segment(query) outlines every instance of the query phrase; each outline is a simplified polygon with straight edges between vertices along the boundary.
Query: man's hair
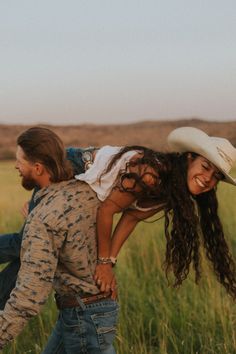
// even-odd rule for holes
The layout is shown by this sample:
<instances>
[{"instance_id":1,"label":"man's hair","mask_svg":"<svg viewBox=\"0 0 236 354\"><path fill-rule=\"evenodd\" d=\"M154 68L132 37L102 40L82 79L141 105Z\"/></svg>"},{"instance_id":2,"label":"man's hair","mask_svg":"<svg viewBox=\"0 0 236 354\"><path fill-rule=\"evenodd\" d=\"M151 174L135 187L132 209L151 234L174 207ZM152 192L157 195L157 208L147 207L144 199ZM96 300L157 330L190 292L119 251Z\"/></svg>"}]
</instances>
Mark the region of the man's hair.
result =
<instances>
[{"instance_id":1,"label":"man's hair","mask_svg":"<svg viewBox=\"0 0 236 354\"><path fill-rule=\"evenodd\" d=\"M44 166L50 175L51 182L59 182L64 180L68 180L73 177L73 173L72 168L69 162L66 158L66 154L64 145L61 139L54 132L49 129L42 127L32 127L23 132L17 139L17 143L22 149L24 151L25 157L28 161L34 163L38 162L44 165Z\"/></svg>"}]
</instances>

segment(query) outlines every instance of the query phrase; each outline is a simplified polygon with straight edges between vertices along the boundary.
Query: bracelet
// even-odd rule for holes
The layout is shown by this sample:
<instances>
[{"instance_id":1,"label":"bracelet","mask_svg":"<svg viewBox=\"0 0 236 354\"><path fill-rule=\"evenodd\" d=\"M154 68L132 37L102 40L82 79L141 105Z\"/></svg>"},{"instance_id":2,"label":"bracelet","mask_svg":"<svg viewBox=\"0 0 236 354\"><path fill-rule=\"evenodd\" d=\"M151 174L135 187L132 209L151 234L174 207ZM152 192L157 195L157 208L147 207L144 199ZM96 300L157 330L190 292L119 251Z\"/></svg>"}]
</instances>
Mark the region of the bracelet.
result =
<instances>
[{"instance_id":1,"label":"bracelet","mask_svg":"<svg viewBox=\"0 0 236 354\"><path fill-rule=\"evenodd\" d=\"M117 262L117 258L115 257L110 257L111 263L112 261L113 266L115 266Z\"/></svg>"},{"instance_id":2,"label":"bracelet","mask_svg":"<svg viewBox=\"0 0 236 354\"><path fill-rule=\"evenodd\" d=\"M112 264L112 266L116 266L115 265L117 261L118 260L114 257L99 257L97 260L97 264Z\"/></svg>"},{"instance_id":3,"label":"bracelet","mask_svg":"<svg viewBox=\"0 0 236 354\"><path fill-rule=\"evenodd\" d=\"M100 257L97 259L97 263L100 264L112 264L112 262L110 258Z\"/></svg>"}]
</instances>

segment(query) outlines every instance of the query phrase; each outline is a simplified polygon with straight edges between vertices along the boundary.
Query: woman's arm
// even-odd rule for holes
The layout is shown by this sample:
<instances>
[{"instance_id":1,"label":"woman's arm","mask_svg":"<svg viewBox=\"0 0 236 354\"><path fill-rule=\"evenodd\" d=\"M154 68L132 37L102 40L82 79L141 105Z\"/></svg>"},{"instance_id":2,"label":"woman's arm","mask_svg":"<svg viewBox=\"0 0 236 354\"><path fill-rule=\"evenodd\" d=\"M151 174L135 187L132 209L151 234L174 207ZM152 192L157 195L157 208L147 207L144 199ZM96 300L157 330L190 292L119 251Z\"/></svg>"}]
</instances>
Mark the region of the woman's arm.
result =
<instances>
[{"instance_id":1,"label":"woman's arm","mask_svg":"<svg viewBox=\"0 0 236 354\"><path fill-rule=\"evenodd\" d=\"M105 201L101 203L97 213L97 227L98 249L98 257L106 258L110 257L111 247L111 237L113 221L113 218L115 214L120 212L128 207L134 202L135 198L132 194L127 192L123 192L117 189L114 189Z\"/></svg>"},{"instance_id":2,"label":"woman's arm","mask_svg":"<svg viewBox=\"0 0 236 354\"><path fill-rule=\"evenodd\" d=\"M114 231L112 239L111 237L113 218L114 214L128 208L136 198L129 193L118 191L120 190L114 190L106 200L101 205L97 214L97 225L98 247L98 258L105 258L116 257L125 241L134 229L138 222L154 215L158 210L145 211L133 210L129 209L124 211ZM100 287L101 291L109 291L110 289L115 292L115 280L112 268L112 263L106 264L98 264L96 268L95 277L96 282Z\"/></svg>"},{"instance_id":3,"label":"woman's arm","mask_svg":"<svg viewBox=\"0 0 236 354\"><path fill-rule=\"evenodd\" d=\"M135 228L138 222L146 219L152 216L162 209L162 208L158 209L155 209L147 211L142 211L134 209L129 209L123 212L123 213L114 231L111 244L110 257L114 257L116 258L122 246L127 239Z\"/></svg>"},{"instance_id":4,"label":"woman's arm","mask_svg":"<svg viewBox=\"0 0 236 354\"><path fill-rule=\"evenodd\" d=\"M114 214L128 209L136 199L136 196L131 192L127 192L124 190L131 190L134 192L140 192L141 186L135 182L135 180L131 178L125 178L122 182L122 191L118 187L113 190L105 201L101 203L97 213L97 227L98 249L98 261L103 264L99 264L96 268L95 279L101 290L102 291L109 291L115 283L114 282L114 276L112 270L112 263L105 264L104 259L108 259L112 256L117 255L122 245L136 226L137 222L153 215L156 211L147 212L135 211L129 213L125 212L117 226L114 233L114 240L111 239L113 220ZM152 174L148 173L150 168L144 165L137 171L130 171L144 175L143 182L148 185L153 186L154 180Z\"/></svg>"},{"instance_id":5,"label":"woman's arm","mask_svg":"<svg viewBox=\"0 0 236 354\"><path fill-rule=\"evenodd\" d=\"M132 204L135 198L131 193L121 191L115 187L105 201L102 202L97 212L97 230L98 252L98 259L110 258L111 246L111 236L112 232L113 218L115 214L120 212L125 209ZM114 275L112 269L112 263L106 264L99 264L97 265L94 278L101 291L106 291L107 292L111 290L115 298L115 280Z\"/></svg>"}]
</instances>

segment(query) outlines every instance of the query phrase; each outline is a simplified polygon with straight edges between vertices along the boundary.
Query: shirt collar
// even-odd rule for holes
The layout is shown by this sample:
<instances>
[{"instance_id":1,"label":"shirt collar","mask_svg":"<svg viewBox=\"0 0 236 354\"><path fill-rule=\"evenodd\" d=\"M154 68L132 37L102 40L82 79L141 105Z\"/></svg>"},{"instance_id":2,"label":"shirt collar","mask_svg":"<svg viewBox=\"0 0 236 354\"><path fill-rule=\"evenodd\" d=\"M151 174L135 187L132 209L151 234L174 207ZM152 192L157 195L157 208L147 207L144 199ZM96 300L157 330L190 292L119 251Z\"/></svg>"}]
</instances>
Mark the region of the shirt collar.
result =
<instances>
[{"instance_id":1,"label":"shirt collar","mask_svg":"<svg viewBox=\"0 0 236 354\"><path fill-rule=\"evenodd\" d=\"M52 192L58 190L58 189L60 185L60 189L61 188L66 185L70 183L75 181L73 178L72 180L59 182L57 183L52 183L49 185L45 187L38 190L34 196L34 201L35 203L40 199L46 196L47 194Z\"/></svg>"}]
</instances>

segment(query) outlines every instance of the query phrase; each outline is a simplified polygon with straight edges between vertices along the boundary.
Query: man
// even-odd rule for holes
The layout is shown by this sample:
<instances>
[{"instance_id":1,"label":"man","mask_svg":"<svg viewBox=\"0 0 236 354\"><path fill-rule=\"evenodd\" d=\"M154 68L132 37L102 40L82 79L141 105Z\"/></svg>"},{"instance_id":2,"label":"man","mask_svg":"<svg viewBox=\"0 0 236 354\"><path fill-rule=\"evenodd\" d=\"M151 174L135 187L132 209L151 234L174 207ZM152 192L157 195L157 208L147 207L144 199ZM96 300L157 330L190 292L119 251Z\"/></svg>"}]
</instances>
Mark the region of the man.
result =
<instances>
[{"instance_id":1,"label":"man","mask_svg":"<svg viewBox=\"0 0 236 354\"><path fill-rule=\"evenodd\" d=\"M0 264L10 262L0 273L0 310L3 310L12 290L15 286L15 284L19 268L20 268L20 254L21 244L24 228L24 224L22 228L19 233L12 233L0 235ZM73 169L73 173L74 175L86 172L85 171L86 164L92 163L93 156L93 152L96 148L91 147L84 149L71 147L66 149L66 157L69 161ZM35 193L39 190L38 185L34 190L33 194L27 208L27 211L25 207L25 217L31 212L36 205L34 198ZM38 204L39 200L38 198L37 202Z\"/></svg>"},{"instance_id":2,"label":"man","mask_svg":"<svg viewBox=\"0 0 236 354\"><path fill-rule=\"evenodd\" d=\"M16 166L22 178L22 185L29 190L39 185L40 190L36 194L34 198L36 205L26 220L23 237L21 255L21 265L16 284L4 309L0 314L0 348L17 336L29 318L37 314L46 300L53 287L56 292L57 305L60 311L60 315L44 353L77 353L81 352L94 354L99 353L108 354L115 353L112 344L115 332L117 312L117 303L111 299L109 293L101 293L93 278L97 256L96 233L96 214L99 203L95 194L87 184L75 180L71 180L72 172L65 158L64 147L58 136L48 129L35 127L28 130L19 136L17 141Z\"/></svg>"}]
</instances>

